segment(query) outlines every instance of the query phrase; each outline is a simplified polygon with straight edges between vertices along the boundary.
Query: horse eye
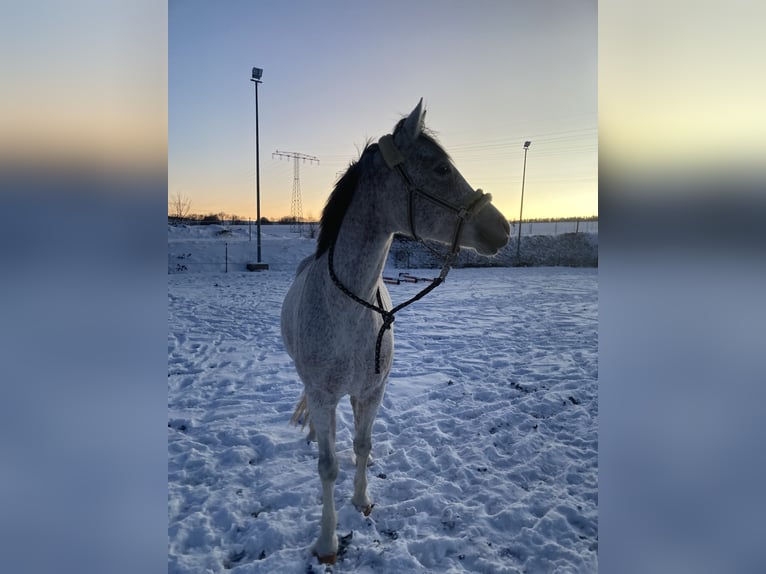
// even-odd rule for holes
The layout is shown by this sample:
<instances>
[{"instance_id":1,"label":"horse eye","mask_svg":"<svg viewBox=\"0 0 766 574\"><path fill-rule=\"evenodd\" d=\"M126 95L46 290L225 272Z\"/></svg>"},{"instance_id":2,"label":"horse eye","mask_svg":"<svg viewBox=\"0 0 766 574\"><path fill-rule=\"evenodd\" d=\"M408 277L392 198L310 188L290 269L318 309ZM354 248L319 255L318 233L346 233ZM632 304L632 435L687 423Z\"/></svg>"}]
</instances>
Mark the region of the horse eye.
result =
<instances>
[{"instance_id":1,"label":"horse eye","mask_svg":"<svg viewBox=\"0 0 766 574\"><path fill-rule=\"evenodd\" d=\"M450 168L448 164L439 164L434 170L437 174L442 176L446 175L450 172Z\"/></svg>"}]
</instances>

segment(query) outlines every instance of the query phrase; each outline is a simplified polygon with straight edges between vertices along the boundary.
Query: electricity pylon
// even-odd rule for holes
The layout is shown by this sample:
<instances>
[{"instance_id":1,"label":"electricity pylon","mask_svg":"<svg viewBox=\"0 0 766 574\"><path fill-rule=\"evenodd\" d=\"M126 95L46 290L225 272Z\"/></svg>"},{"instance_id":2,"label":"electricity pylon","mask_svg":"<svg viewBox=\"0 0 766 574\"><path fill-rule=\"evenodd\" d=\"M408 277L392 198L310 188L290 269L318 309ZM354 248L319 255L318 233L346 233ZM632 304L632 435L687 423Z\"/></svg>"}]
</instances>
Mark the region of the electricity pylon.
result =
<instances>
[{"instance_id":1,"label":"electricity pylon","mask_svg":"<svg viewBox=\"0 0 766 574\"><path fill-rule=\"evenodd\" d=\"M300 161L312 163L315 161L319 164L319 158L309 155L297 152L286 152L277 150L272 155L272 157L286 158L293 159L294 166L293 173L294 173L291 206L291 219L292 217L291 231L295 232L302 233L303 221L302 205L300 189Z\"/></svg>"}]
</instances>

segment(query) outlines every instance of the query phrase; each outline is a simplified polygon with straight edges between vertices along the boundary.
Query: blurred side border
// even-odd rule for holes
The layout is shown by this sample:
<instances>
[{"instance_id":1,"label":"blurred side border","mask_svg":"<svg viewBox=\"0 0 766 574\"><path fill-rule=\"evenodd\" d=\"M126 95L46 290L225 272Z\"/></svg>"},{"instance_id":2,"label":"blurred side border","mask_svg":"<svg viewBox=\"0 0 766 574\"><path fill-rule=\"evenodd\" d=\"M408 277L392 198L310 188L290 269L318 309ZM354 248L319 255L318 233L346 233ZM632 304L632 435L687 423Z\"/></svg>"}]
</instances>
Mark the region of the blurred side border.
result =
<instances>
[{"instance_id":1,"label":"blurred side border","mask_svg":"<svg viewBox=\"0 0 766 574\"><path fill-rule=\"evenodd\" d=\"M60 2L38 0L2 8L4 31L0 41L4 73L4 103L0 118L0 351L3 364L0 388L0 449L3 461L0 473L0 548L5 572L163 572L167 570L166 326L167 322L166 242L167 184L167 4L148 1Z\"/></svg>"},{"instance_id":2,"label":"blurred side border","mask_svg":"<svg viewBox=\"0 0 766 574\"><path fill-rule=\"evenodd\" d=\"M766 400L763 370L766 270L764 222L766 218L766 113L761 103L766 96L766 81L750 73L764 47L755 23L766 16L765 7L739 2L599 2L599 203L600 229L599 292L599 566L604 573L758 572L766 561L761 522L766 503L762 485L766 480L762 406Z\"/></svg>"}]
</instances>

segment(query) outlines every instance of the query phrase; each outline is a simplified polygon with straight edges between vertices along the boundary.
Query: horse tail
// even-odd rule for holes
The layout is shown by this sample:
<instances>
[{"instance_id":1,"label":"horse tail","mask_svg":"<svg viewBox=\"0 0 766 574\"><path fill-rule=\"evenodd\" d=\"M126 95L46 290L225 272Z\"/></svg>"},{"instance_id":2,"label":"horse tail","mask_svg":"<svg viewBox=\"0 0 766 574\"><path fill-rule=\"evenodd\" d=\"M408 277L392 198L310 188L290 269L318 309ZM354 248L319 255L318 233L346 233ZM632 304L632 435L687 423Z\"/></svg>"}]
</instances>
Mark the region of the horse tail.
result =
<instances>
[{"instance_id":1,"label":"horse tail","mask_svg":"<svg viewBox=\"0 0 766 574\"><path fill-rule=\"evenodd\" d=\"M289 423L297 427L300 422L301 424L301 430L304 430L309 421L309 410L305 390L301 396L300 400L289 422Z\"/></svg>"}]
</instances>

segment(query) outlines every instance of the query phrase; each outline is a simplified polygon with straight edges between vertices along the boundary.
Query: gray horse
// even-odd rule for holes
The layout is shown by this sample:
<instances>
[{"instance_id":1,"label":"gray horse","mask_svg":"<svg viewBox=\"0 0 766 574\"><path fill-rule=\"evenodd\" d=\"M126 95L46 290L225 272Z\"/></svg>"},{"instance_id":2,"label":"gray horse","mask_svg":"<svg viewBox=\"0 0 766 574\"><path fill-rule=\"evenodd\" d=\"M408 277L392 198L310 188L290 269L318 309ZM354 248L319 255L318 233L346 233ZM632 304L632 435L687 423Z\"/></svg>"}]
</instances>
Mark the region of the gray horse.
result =
<instances>
[{"instance_id":1,"label":"gray horse","mask_svg":"<svg viewBox=\"0 0 766 574\"><path fill-rule=\"evenodd\" d=\"M381 276L395 232L451 245L442 273L420 296L442 282L460 247L471 248L484 255L493 255L508 242L510 227L503 215L490 202L490 196L470 187L438 143L424 130L422 98L410 115L399 122L391 135L383 136L376 144L368 144L359 158L338 181L323 211L316 253L301 262L282 307L281 323L283 342L305 387L292 421L311 421L311 438L316 438L319 452L318 469L324 499L320 533L312 551L322 563L335 563L338 545L333 491L338 469L335 447L337 405L342 397L349 394L356 426L353 447L356 459L353 505L367 516L373 508L367 493L367 468L371 447L371 428L382 399L393 356L393 317L402 304L394 308Z\"/></svg>"}]
</instances>

